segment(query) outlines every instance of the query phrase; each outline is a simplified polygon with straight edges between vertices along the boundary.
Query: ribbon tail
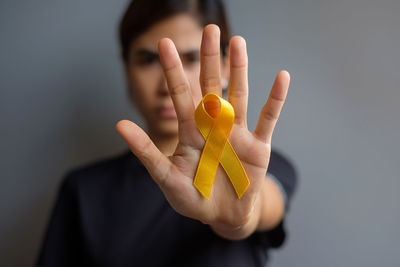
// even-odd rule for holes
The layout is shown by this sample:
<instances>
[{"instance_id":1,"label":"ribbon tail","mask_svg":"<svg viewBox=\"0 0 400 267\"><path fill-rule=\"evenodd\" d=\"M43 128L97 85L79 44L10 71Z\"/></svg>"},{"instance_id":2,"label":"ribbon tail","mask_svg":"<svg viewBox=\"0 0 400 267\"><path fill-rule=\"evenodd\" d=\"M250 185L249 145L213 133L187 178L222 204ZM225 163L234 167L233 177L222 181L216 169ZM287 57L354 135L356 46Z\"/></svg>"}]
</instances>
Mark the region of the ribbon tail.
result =
<instances>
[{"instance_id":1,"label":"ribbon tail","mask_svg":"<svg viewBox=\"0 0 400 267\"><path fill-rule=\"evenodd\" d=\"M195 177L193 182L195 186L202 195L207 199L209 198L217 169L221 159L222 154L224 150L225 145L227 142L227 136L217 127L213 127L209 135L206 140L198 165Z\"/></svg>"},{"instance_id":2,"label":"ribbon tail","mask_svg":"<svg viewBox=\"0 0 400 267\"><path fill-rule=\"evenodd\" d=\"M247 189L250 184L249 180L242 164L230 143L227 142L221 157L221 164L228 176L232 184L239 199L243 196Z\"/></svg>"}]
</instances>

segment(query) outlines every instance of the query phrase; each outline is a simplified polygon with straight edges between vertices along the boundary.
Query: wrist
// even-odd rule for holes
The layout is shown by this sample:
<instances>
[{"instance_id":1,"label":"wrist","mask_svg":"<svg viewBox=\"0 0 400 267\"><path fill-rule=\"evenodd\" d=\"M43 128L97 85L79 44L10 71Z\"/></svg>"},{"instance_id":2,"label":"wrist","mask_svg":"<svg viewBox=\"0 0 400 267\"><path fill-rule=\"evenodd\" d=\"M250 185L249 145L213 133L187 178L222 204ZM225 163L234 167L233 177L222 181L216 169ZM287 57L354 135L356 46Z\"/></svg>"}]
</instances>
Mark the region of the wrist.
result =
<instances>
[{"instance_id":1,"label":"wrist","mask_svg":"<svg viewBox=\"0 0 400 267\"><path fill-rule=\"evenodd\" d=\"M236 218L233 223L229 222L216 221L210 224L209 224L213 231L217 234L224 238L232 240L240 240L246 238L254 232L257 228L260 220L261 206L262 200L259 198L262 198L258 196L248 214L240 218Z\"/></svg>"}]
</instances>

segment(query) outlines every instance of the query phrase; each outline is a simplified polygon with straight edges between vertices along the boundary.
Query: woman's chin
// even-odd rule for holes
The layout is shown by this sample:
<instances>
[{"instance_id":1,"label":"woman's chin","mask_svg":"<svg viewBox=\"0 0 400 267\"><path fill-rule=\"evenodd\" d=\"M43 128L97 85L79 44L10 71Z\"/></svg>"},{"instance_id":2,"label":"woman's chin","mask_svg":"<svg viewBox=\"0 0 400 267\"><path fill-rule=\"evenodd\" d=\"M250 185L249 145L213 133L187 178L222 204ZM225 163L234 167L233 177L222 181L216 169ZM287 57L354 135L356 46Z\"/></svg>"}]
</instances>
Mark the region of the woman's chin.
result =
<instances>
[{"instance_id":1,"label":"woman's chin","mask_svg":"<svg viewBox=\"0 0 400 267\"><path fill-rule=\"evenodd\" d=\"M176 119L172 119L168 120L162 120L157 123L154 128L159 136L167 137L168 136L178 136L178 124Z\"/></svg>"}]
</instances>

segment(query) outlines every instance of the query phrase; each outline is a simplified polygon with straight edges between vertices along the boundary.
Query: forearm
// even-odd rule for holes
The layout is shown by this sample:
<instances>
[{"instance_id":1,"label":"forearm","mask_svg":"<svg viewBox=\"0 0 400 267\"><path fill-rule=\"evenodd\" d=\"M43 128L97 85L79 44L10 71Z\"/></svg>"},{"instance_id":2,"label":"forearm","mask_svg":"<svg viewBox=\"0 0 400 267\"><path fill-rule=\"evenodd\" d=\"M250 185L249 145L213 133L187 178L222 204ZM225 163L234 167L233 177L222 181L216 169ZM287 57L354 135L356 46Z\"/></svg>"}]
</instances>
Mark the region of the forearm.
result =
<instances>
[{"instance_id":1,"label":"forearm","mask_svg":"<svg viewBox=\"0 0 400 267\"><path fill-rule=\"evenodd\" d=\"M260 193L255 201L252 211L250 213L248 221L243 225L236 227L231 227L224 225L211 225L211 228L219 235L227 239L238 240L246 238L255 231L266 231L274 228L282 219L285 208L283 196L277 184L271 179L267 178L264 182Z\"/></svg>"},{"instance_id":2,"label":"forearm","mask_svg":"<svg viewBox=\"0 0 400 267\"><path fill-rule=\"evenodd\" d=\"M260 214L258 224L256 230L261 231L265 231L270 230L277 226L281 221L284 215L285 211L285 202L281 190L274 180L268 177L264 182L260 196L262 196L262 202L260 206Z\"/></svg>"}]
</instances>

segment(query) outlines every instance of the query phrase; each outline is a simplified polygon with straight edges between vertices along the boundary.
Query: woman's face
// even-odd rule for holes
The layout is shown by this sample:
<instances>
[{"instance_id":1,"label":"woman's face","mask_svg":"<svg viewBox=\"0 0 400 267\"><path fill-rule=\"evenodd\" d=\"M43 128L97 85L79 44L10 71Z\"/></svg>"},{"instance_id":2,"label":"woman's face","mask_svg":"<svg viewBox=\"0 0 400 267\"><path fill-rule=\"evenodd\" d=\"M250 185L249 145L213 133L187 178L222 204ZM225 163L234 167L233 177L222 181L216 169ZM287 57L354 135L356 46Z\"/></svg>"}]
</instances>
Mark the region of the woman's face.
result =
<instances>
[{"instance_id":1,"label":"woman's face","mask_svg":"<svg viewBox=\"0 0 400 267\"><path fill-rule=\"evenodd\" d=\"M196 20L189 15L183 14L170 17L155 24L133 41L130 48L130 54L126 68L129 88L134 102L136 106L145 119L149 131L154 135L160 136L177 135L178 131L178 127L176 115L159 59L157 48L158 41L165 37L170 38L174 43L181 58L184 70L191 88L193 97L196 105L202 98L199 81L200 67L200 47L202 35L202 28Z\"/></svg>"}]
</instances>

